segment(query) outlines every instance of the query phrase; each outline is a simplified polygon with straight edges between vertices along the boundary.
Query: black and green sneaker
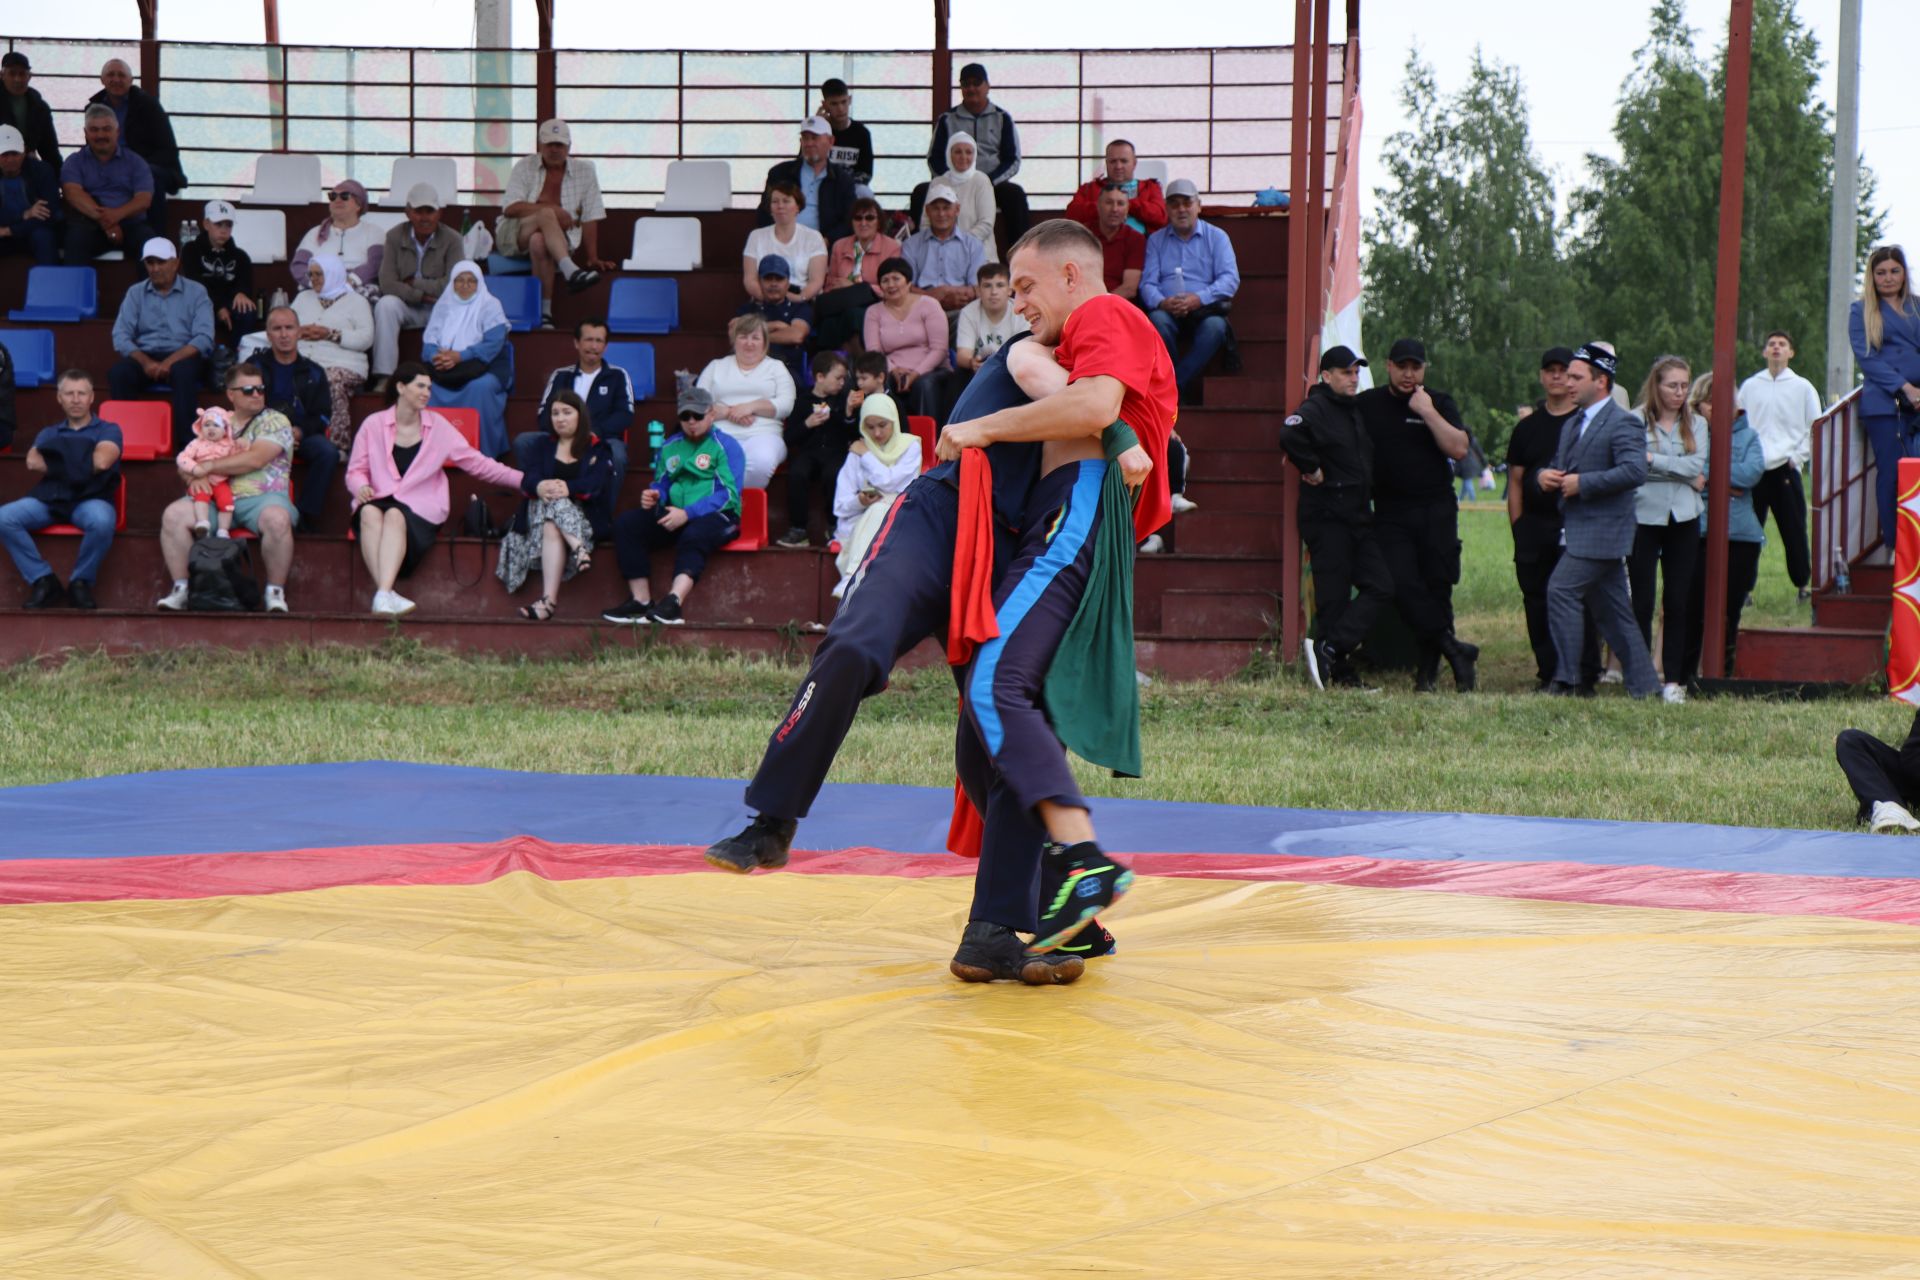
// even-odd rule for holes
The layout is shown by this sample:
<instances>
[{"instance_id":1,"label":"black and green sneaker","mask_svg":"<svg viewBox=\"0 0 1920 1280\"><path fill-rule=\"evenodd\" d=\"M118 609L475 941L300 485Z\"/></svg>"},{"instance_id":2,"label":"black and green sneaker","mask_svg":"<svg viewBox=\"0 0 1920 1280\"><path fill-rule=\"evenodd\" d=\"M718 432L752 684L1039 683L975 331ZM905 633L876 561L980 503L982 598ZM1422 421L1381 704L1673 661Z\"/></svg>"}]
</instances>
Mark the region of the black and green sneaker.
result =
<instances>
[{"instance_id":1,"label":"black and green sneaker","mask_svg":"<svg viewBox=\"0 0 1920 1280\"><path fill-rule=\"evenodd\" d=\"M1075 955L1087 960L1117 954L1117 939L1096 919L1090 921L1047 955Z\"/></svg>"},{"instance_id":2,"label":"black and green sneaker","mask_svg":"<svg viewBox=\"0 0 1920 1280\"><path fill-rule=\"evenodd\" d=\"M739 874L748 874L757 869L775 869L785 866L789 860L789 851L797 826L797 820L758 815L742 832L715 843L705 851L705 862L719 869Z\"/></svg>"},{"instance_id":3,"label":"black and green sneaker","mask_svg":"<svg viewBox=\"0 0 1920 1280\"><path fill-rule=\"evenodd\" d=\"M950 964L950 973L971 984L1012 979L1035 986L1072 983L1084 972L1084 960L1078 955L1030 954L1016 932L1005 926L983 921L973 921L966 926L962 940Z\"/></svg>"},{"instance_id":4,"label":"black and green sneaker","mask_svg":"<svg viewBox=\"0 0 1920 1280\"><path fill-rule=\"evenodd\" d=\"M1043 851L1043 858L1058 858L1065 870L1053 892L1043 899L1034 941L1028 950L1039 955L1055 950L1081 930L1087 922L1119 900L1131 886L1134 874L1116 859L1105 854L1093 841L1062 848L1051 844ZM1043 884L1054 879L1043 867Z\"/></svg>"}]
</instances>

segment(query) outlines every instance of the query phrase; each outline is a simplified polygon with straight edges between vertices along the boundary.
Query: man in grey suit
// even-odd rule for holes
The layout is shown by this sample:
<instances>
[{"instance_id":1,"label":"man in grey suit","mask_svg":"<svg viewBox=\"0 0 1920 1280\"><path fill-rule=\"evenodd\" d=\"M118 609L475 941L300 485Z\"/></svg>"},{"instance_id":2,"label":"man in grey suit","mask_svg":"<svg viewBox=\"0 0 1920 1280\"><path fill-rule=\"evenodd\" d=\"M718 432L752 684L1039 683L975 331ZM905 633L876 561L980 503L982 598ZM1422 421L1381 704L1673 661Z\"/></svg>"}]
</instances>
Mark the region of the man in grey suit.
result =
<instances>
[{"instance_id":1,"label":"man in grey suit","mask_svg":"<svg viewBox=\"0 0 1920 1280\"><path fill-rule=\"evenodd\" d=\"M1564 424L1553 466L1538 473L1541 490L1560 494L1565 550L1547 583L1548 622L1556 650L1557 670L1547 692L1561 697L1590 692L1576 686L1587 611L1622 662L1627 691L1637 699L1659 692L1660 684L1632 611L1624 563L1633 546L1636 529L1635 495L1649 473L1644 421L1611 401L1618 360L1611 351L1591 342L1576 351L1565 378L1578 410Z\"/></svg>"}]
</instances>

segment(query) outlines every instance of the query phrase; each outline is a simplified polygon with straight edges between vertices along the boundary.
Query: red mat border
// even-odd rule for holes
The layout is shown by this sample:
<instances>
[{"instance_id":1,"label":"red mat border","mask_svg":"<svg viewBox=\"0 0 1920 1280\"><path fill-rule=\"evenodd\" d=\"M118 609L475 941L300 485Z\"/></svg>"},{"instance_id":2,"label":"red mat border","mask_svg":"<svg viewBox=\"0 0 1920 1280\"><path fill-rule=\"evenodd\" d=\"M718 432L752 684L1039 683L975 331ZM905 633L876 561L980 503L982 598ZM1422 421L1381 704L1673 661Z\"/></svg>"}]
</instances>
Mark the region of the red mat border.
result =
<instances>
[{"instance_id":1,"label":"red mat border","mask_svg":"<svg viewBox=\"0 0 1920 1280\"><path fill-rule=\"evenodd\" d=\"M553 881L709 872L696 846L565 844L520 837L501 842L356 847L214 855L171 855L101 859L36 859L0 863L0 905L250 896L345 886L471 885L522 870ZM1830 877L1542 862L1409 861L1354 857L1145 853L1130 856L1141 875L1243 881L1312 882L1618 906L1785 915L1831 916L1920 925L1920 880ZM828 852L796 852L788 872L922 877L971 875L974 863L950 855L902 854L868 847Z\"/></svg>"}]
</instances>

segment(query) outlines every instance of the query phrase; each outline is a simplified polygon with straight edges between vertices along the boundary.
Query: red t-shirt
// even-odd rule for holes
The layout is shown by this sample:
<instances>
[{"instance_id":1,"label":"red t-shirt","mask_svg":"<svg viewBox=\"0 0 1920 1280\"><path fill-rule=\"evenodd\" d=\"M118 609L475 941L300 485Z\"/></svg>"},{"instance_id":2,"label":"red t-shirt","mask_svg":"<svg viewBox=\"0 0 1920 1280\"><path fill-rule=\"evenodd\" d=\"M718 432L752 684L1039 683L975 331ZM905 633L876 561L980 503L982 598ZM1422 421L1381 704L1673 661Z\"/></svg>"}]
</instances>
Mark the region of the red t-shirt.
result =
<instances>
[{"instance_id":1,"label":"red t-shirt","mask_svg":"<svg viewBox=\"0 0 1920 1280\"><path fill-rule=\"evenodd\" d=\"M1143 270L1146 245L1145 237L1137 230L1123 224L1113 239L1103 239L1104 268L1103 272L1106 288L1110 291L1119 290L1126 270Z\"/></svg>"},{"instance_id":2,"label":"red t-shirt","mask_svg":"<svg viewBox=\"0 0 1920 1280\"><path fill-rule=\"evenodd\" d=\"M1135 510L1136 535L1141 540L1163 527L1172 517L1167 469L1168 444L1177 416L1177 390L1173 366L1163 341L1138 306L1109 293L1085 302L1068 317L1055 358L1069 373L1069 383L1090 376L1113 376L1126 386L1119 414L1133 429L1154 464Z\"/></svg>"}]
</instances>

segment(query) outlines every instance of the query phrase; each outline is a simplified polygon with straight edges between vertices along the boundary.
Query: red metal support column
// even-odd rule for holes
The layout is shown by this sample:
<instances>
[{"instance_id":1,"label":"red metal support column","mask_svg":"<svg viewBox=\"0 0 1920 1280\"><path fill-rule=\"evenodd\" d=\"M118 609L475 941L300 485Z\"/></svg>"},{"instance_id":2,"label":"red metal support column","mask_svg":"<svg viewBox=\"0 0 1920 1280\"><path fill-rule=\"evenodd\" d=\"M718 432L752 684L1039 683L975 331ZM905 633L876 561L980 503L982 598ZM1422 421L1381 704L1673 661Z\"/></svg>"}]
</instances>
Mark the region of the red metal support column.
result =
<instances>
[{"instance_id":1,"label":"red metal support column","mask_svg":"<svg viewBox=\"0 0 1920 1280\"><path fill-rule=\"evenodd\" d=\"M930 120L936 121L951 107L954 82L951 49L949 39L950 15L950 0L933 0L934 22L934 42L931 71L931 109Z\"/></svg>"},{"instance_id":2,"label":"red metal support column","mask_svg":"<svg viewBox=\"0 0 1920 1280\"><path fill-rule=\"evenodd\" d=\"M267 44L276 46L280 43L277 0L263 0L264 6L265 39Z\"/></svg>"},{"instance_id":3,"label":"red metal support column","mask_svg":"<svg viewBox=\"0 0 1920 1280\"><path fill-rule=\"evenodd\" d=\"M161 92L161 64L160 47L157 34L157 13L159 0L138 0L141 24L140 60L139 75L142 89L149 94L159 96Z\"/></svg>"},{"instance_id":4,"label":"red metal support column","mask_svg":"<svg viewBox=\"0 0 1920 1280\"><path fill-rule=\"evenodd\" d=\"M536 0L538 38L536 56L536 117L541 121L557 117L557 55L554 49L553 32L554 0Z\"/></svg>"},{"instance_id":5,"label":"red metal support column","mask_svg":"<svg viewBox=\"0 0 1920 1280\"><path fill-rule=\"evenodd\" d=\"M1309 386L1310 283L1309 244L1310 126L1314 0L1295 0L1289 205L1288 218L1286 357L1283 365L1282 402L1290 408L1304 398ZM1301 550L1295 515L1298 506L1299 478L1296 468L1283 464L1282 563L1281 601L1282 661L1292 661L1300 651L1305 622L1301 586Z\"/></svg>"},{"instance_id":6,"label":"red metal support column","mask_svg":"<svg viewBox=\"0 0 1920 1280\"><path fill-rule=\"evenodd\" d=\"M1725 645L1731 433L1736 385L1735 348L1743 217L1753 15L1753 0L1730 0L1716 289L1710 434L1709 512L1704 612L1703 673L1710 678L1725 678Z\"/></svg>"},{"instance_id":7,"label":"red metal support column","mask_svg":"<svg viewBox=\"0 0 1920 1280\"><path fill-rule=\"evenodd\" d=\"M1319 338L1324 324L1327 280L1324 270L1324 253L1327 230L1325 125L1327 121L1330 0L1317 0L1314 7L1313 72L1310 119L1310 157L1307 224L1309 231L1307 292L1311 306L1308 317L1311 360L1304 368L1304 376L1310 381L1317 377Z\"/></svg>"}]
</instances>

